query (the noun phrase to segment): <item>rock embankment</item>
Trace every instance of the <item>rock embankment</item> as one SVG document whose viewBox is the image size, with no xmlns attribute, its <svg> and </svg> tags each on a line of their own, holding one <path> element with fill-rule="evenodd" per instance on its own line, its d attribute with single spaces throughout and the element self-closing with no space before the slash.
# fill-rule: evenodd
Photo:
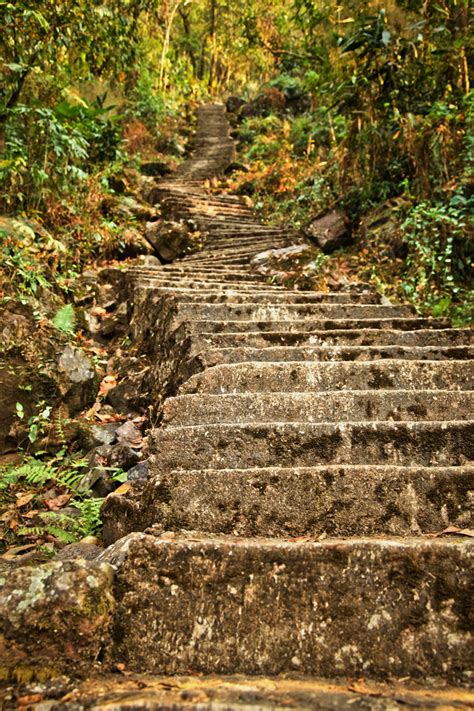
<svg viewBox="0 0 474 711">
<path fill-rule="evenodd" d="M 261 222 L 244 199 L 211 191 L 208 182 L 232 160 L 233 148 L 223 107 L 210 104 L 199 109 L 195 153 L 175 175 L 159 181 L 151 195 L 164 214 L 194 221 L 205 236 L 204 248 L 169 264 L 137 267 L 108 274 L 128 297 L 132 341 L 148 358 L 146 383 L 159 424 L 150 432 L 146 473 L 126 494 L 110 494 L 104 508 L 106 548 L 95 564 L 113 566 L 115 606 L 101 658 L 105 665 L 136 673 L 278 675 L 292 673 L 331 677 L 434 677 L 465 686 L 469 681 L 472 640 L 472 540 L 467 534 L 473 523 L 469 494 L 474 480 L 472 422 L 473 398 L 472 332 L 418 316 L 410 307 L 388 305 L 363 284 L 333 293 L 302 292 L 272 285 L 251 266 L 257 253 L 290 246 L 299 240 L 291 229 L 271 227 Z"/>
</svg>

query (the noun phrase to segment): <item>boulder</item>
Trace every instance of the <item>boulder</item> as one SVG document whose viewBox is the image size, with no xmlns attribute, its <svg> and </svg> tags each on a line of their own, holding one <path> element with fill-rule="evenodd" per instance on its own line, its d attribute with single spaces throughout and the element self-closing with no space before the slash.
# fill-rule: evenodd
<svg viewBox="0 0 474 711">
<path fill-rule="evenodd" d="M 145 234 L 147 239 L 153 247 L 160 258 L 166 261 L 170 261 L 190 253 L 196 250 L 196 244 L 193 238 L 193 234 L 187 225 L 178 221 L 170 220 L 168 221 L 162 221 L 148 222 L 146 225 Z"/>
<path fill-rule="evenodd" d="M 87 451 L 103 445 L 110 445 L 116 442 L 116 431 L 119 425 L 117 422 L 99 423 L 91 423 L 81 420 L 79 423 L 79 441 L 81 448 Z"/>
<path fill-rule="evenodd" d="M 306 225 L 303 231 L 308 238 L 316 242 L 323 252 L 329 253 L 339 248 L 350 244 L 352 240 L 348 218 L 340 211 L 334 210 L 321 217 L 316 218 Z"/>
<path fill-rule="evenodd" d="M 171 168 L 163 161 L 156 160 L 147 162 L 141 164 L 140 169 L 141 174 L 145 176 L 154 177 L 162 177 L 171 174 L 172 172 Z"/>
<path fill-rule="evenodd" d="M 245 105 L 246 101 L 241 98 L 236 96 L 229 96 L 226 101 L 226 111 L 229 113 L 237 113 L 241 107 Z"/>
<path fill-rule="evenodd" d="M 274 87 L 264 89 L 253 101 L 242 106 L 239 111 L 239 118 L 243 119 L 248 118 L 269 116 L 269 114 L 284 111 L 286 104 L 286 98 L 282 91 Z"/>
<path fill-rule="evenodd" d="M 59 356 L 58 365 L 58 370 L 60 377 L 60 391 L 70 415 L 76 414 L 94 402 L 97 390 L 97 378 L 95 370 L 91 360 L 81 349 L 69 344 L 67 344 Z"/>
<path fill-rule="evenodd" d="M 34 567 L 24 566 L 1 570 L 0 575 L 0 679 L 21 681 L 25 682 L 34 679 L 44 680 L 65 673 L 73 673 L 76 677 L 91 671 L 91 665 L 98 657 L 108 637 L 114 606 L 112 587 L 113 569 L 109 564 L 80 560 L 67 560 L 50 562 Z"/>
<path fill-rule="evenodd" d="M 150 471 L 149 463 L 146 459 L 144 462 L 140 462 L 128 471 L 127 481 L 132 482 L 143 482 L 147 481 L 150 476 L 151 472 Z"/>
</svg>

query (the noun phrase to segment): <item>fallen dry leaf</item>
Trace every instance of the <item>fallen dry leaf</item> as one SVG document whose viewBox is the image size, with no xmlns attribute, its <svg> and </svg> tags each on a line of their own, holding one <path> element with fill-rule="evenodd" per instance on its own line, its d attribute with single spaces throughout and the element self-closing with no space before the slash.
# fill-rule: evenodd
<svg viewBox="0 0 474 711">
<path fill-rule="evenodd" d="M 31 502 L 34 497 L 34 493 L 29 493 L 27 494 L 19 495 L 16 502 L 16 508 L 21 508 L 25 506 L 29 503 Z"/>
<path fill-rule="evenodd" d="M 27 544 L 13 547 L 8 550 L 0 557 L 6 559 L 12 558 L 19 554 L 37 547 L 37 543 L 33 544 Z"/>
<path fill-rule="evenodd" d="M 60 509 L 68 503 L 71 498 L 71 494 L 63 494 L 51 499 L 45 501 L 45 504 L 48 509 L 52 511 L 56 511 Z"/>
<path fill-rule="evenodd" d="M 113 493 L 116 495 L 122 495 L 126 493 L 130 490 L 131 486 L 131 484 L 127 482 L 124 483 L 120 485 Z"/>
<path fill-rule="evenodd" d="M 314 541 L 314 538 L 309 536 L 298 536 L 300 537 L 296 537 L 287 539 L 289 543 L 290 542 L 305 542 Z"/>
<path fill-rule="evenodd" d="M 37 509 L 34 509 L 22 515 L 24 516 L 23 517 L 28 519 L 32 519 L 40 513 L 41 512 Z"/>
<path fill-rule="evenodd" d="M 112 389 L 117 385 L 117 375 L 106 375 L 102 380 L 99 387 L 99 396 L 105 396 Z"/>
<path fill-rule="evenodd" d="M 38 703 L 42 701 L 44 697 L 42 694 L 38 693 L 24 696 L 18 698 L 17 703 L 18 701 L 18 709 L 25 707 L 30 707 L 34 704 Z"/>
<path fill-rule="evenodd" d="M 447 535 L 458 535 L 470 537 L 474 537 L 474 529 L 468 529 L 466 528 L 462 529 L 458 527 L 454 526 L 450 526 L 445 529 L 436 535 L 438 536 Z"/>
<path fill-rule="evenodd" d="M 104 317 L 107 315 L 107 311 L 103 307 L 97 306 L 95 306 L 89 310 L 89 313 L 94 316 L 100 318 Z"/>
<path fill-rule="evenodd" d="M 348 691 L 355 692 L 355 693 L 369 696 L 374 697 L 379 697 L 383 694 L 379 691 L 366 685 L 364 681 L 360 680 L 361 681 L 356 681 L 347 687 Z"/>
</svg>

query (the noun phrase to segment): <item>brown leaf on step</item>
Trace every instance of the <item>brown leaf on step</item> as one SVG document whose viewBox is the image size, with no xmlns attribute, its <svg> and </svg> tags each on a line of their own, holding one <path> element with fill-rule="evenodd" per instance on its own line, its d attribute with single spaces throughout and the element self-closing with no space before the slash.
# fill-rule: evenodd
<svg viewBox="0 0 474 711">
<path fill-rule="evenodd" d="M 103 307 L 97 306 L 93 306 L 89 311 L 90 314 L 98 318 L 101 318 L 107 315 L 107 311 Z"/>
<path fill-rule="evenodd" d="M 103 378 L 100 384 L 99 389 L 99 396 L 105 396 L 112 389 L 117 385 L 117 375 L 108 375 Z"/>
<path fill-rule="evenodd" d="M 17 499 L 15 504 L 16 508 L 21 508 L 25 506 L 29 503 L 31 502 L 34 497 L 34 493 L 26 493 L 28 494 L 19 495 Z"/>
<path fill-rule="evenodd" d="M 51 499 L 45 501 L 45 504 L 48 509 L 52 511 L 56 511 L 60 509 L 68 503 L 71 498 L 71 494 L 63 494 Z"/>
<path fill-rule="evenodd" d="M 41 702 L 44 698 L 43 694 L 38 693 L 36 694 L 32 694 L 20 697 L 17 699 L 18 709 L 27 708 L 31 708 L 32 705 Z"/>
<path fill-rule="evenodd" d="M 347 687 L 349 691 L 368 696 L 375 697 L 379 697 L 383 694 L 379 691 L 366 685 L 366 683 L 362 680 L 358 680 L 353 683 Z"/>
<path fill-rule="evenodd" d="M 122 484 L 115 490 L 113 491 L 114 495 L 122 495 L 126 493 L 130 490 L 131 486 L 131 484 L 127 482 L 126 482 Z"/>
<path fill-rule="evenodd" d="M 296 537 L 287 539 L 288 542 L 305 542 L 314 541 L 314 538 L 309 536 L 298 536 L 300 537 Z"/>
<path fill-rule="evenodd" d="M 445 529 L 436 535 L 438 536 L 447 535 L 458 535 L 470 537 L 474 537 L 474 529 L 468 529 L 466 528 L 462 529 L 458 527 L 454 526 L 450 526 Z"/>
<path fill-rule="evenodd" d="M 2 513 L 0 517 L 0 521 L 5 522 L 5 523 L 10 521 L 11 519 L 17 515 L 15 510 L 14 509 L 10 509 Z"/>
<path fill-rule="evenodd" d="M 9 549 L 0 557 L 6 559 L 12 558 L 19 554 L 36 547 L 38 545 L 35 543 L 33 544 L 27 544 L 13 547 Z"/>
<path fill-rule="evenodd" d="M 28 519 L 32 519 L 40 513 L 38 509 L 34 509 L 24 514 L 22 514 L 23 517 Z"/>
<path fill-rule="evenodd" d="M 111 414 L 102 414 L 100 412 L 96 413 L 96 419 L 103 423 L 112 422 L 118 422 L 127 420 L 125 415 L 121 415 L 117 413 Z"/>
</svg>

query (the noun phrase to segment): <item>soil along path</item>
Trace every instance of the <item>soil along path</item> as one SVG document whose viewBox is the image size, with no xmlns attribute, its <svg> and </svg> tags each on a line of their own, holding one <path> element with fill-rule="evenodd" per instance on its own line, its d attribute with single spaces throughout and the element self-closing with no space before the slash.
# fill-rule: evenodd
<svg viewBox="0 0 474 711">
<path fill-rule="evenodd" d="M 233 156 L 223 107 L 213 104 L 199 109 L 196 152 L 173 179 L 161 182 L 157 189 L 162 205 L 204 224 L 210 235 L 203 251 L 165 266 L 129 271 L 134 290 L 133 331 L 137 340 L 153 333 L 156 392 L 166 393 L 162 423 L 150 434 L 150 478 L 136 494 L 109 497 L 105 512 L 107 542 L 117 541 L 101 558 L 116 567 L 119 590 L 114 656 L 134 671 L 275 674 L 293 671 L 320 675 L 435 676 L 466 682 L 471 647 L 468 588 L 474 550 L 469 536 L 430 536 L 451 527 L 463 530 L 472 526 L 468 491 L 473 482 L 472 449 L 473 365 L 469 331 L 448 328 L 444 322 L 417 317 L 411 307 L 382 305 L 377 295 L 365 287 L 336 293 L 297 292 L 270 285 L 250 268 L 252 257 L 270 246 L 292 244 L 296 237 L 286 229 L 266 228 L 240 197 L 209 195 L 201 183 L 222 171 Z"/>
<path fill-rule="evenodd" d="M 109 274 L 129 297 L 132 339 L 147 353 L 151 366 L 148 385 L 160 422 L 149 437 L 148 477 L 107 498 L 104 510 L 106 549 L 93 564 L 107 601 L 99 619 L 87 623 L 104 630 L 101 652 L 86 646 L 86 661 L 100 654 L 104 665 L 139 674 L 303 674 L 321 677 L 436 678 L 453 685 L 468 685 L 472 650 L 472 525 L 469 495 L 473 483 L 472 448 L 473 374 L 471 332 L 417 316 L 410 307 L 386 305 L 365 285 L 335 293 L 300 292 L 271 285 L 251 268 L 252 257 L 270 247 L 291 245 L 298 239 L 289 229 L 264 226 L 242 197 L 211 194 L 205 182 L 222 172 L 231 161 L 234 149 L 223 107 L 215 104 L 199 108 L 195 152 L 173 177 L 158 182 L 152 197 L 165 212 L 196 221 L 208 236 L 203 250 L 163 266 L 143 266 Z M 315 685 L 303 703 L 297 686 L 271 702 L 277 705 L 332 703 Z M 430 707 L 466 700 L 464 691 L 430 696 Z M 389 693 L 359 690 L 365 708 L 386 708 L 376 699 Z M 254 700 L 259 709 L 265 698 L 259 685 Z M 224 684 L 222 703 L 229 703 L 229 685 Z M 56 655 L 68 653 L 54 645 Z"/>
</svg>

